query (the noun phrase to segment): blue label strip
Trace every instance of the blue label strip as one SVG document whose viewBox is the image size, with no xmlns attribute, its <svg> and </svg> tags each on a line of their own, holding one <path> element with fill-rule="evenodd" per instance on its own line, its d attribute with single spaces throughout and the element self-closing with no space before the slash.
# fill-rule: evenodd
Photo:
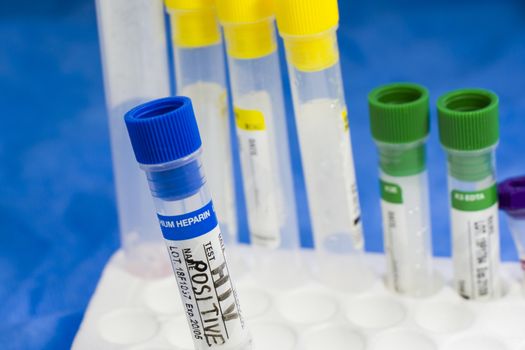
<svg viewBox="0 0 525 350">
<path fill-rule="evenodd" d="M 165 216 L 157 214 L 162 232 L 165 239 L 177 241 L 182 240 L 186 240 L 198 237 L 207 233 L 214 229 L 218 224 L 217 218 L 211 200 L 207 205 L 195 211 L 186 214 L 174 216 Z"/>
</svg>

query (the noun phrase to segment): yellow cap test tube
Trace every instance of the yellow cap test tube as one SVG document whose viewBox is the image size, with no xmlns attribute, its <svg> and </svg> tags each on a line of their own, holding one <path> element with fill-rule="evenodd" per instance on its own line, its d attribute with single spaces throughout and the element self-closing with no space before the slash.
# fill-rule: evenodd
<svg viewBox="0 0 525 350">
<path fill-rule="evenodd" d="M 290 248 L 298 246 L 298 228 L 289 150 L 287 126 L 284 107 L 281 74 L 278 56 L 273 4 L 270 0 L 217 0 L 217 10 L 220 21 L 224 29 L 238 140 L 244 191 L 248 215 L 248 223 L 252 244 L 275 248 Z"/>
</svg>

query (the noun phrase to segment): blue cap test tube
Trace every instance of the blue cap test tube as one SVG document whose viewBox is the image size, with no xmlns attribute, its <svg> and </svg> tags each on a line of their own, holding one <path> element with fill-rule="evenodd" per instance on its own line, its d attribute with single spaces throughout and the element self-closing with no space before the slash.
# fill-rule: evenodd
<svg viewBox="0 0 525 350">
<path fill-rule="evenodd" d="M 238 300 L 224 252 L 224 243 L 206 181 L 201 161 L 201 140 L 191 101 L 188 97 L 170 97 L 145 103 L 129 111 L 125 116 L 125 121 L 136 158 L 141 168 L 145 171 L 173 268 L 196 349 L 218 348 L 231 350 L 251 349 L 251 339 L 241 312 Z"/>
</svg>

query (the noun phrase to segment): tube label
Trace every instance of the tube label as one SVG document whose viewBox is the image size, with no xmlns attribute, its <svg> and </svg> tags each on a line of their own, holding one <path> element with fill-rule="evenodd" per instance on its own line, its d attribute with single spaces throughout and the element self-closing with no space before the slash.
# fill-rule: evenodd
<svg viewBox="0 0 525 350">
<path fill-rule="evenodd" d="M 194 342 L 199 349 L 241 345 L 248 342 L 249 337 L 239 305 L 237 293 L 230 277 L 230 273 L 224 252 L 224 243 L 211 200 L 207 205 L 195 211 L 186 214 L 169 216 L 158 214 L 159 221 L 171 260 L 186 315 Z"/>
<path fill-rule="evenodd" d="M 485 189 L 477 191 L 467 191 L 451 190 L 451 221 L 453 236 L 453 259 L 455 274 L 456 286 L 460 295 L 467 299 L 488 299 L 500 296 L 500 284 L 498 272 L 499 262 L 499 231 L 497 197 L 497 189 L 495 184 Z"/>
<path fill-rule="evenodd" d="M 403 292 L 399 267 L 403 262 L 398 260 L 407 253 L 402 250 L 403 242 L 396 242 L 403 234 L 407 228 L 405 213 L 405 209 L 403 203 L 403 192 L 400 186 L 388 182 L 380 181 L 381 191 L 381 211 L 383 218 L 383 228 L 385 251 L 385 255 L 387 260 L 388 278 L 388 282 L 391 286 L 390 287 L 399 292 Z"/>
<path fill-rule="evenodd" d="M 388 271 L 387 276 L 390 287 L 399 292 L 403 291 L 401 284 L 400 268 L 401 260 L 407 254 L 401 249 L 403 246 L 403 242 L 395 242 L 406 232 L 407 226 L 405 212 L 405 208 L 403 204 L 403 195 L 401 187 L 395 184 L 383 181 L 380 181 L 381 204 L 384 238 L 384 248 L 387 261 L 387 267 Z"/>
<path fill-rule="evenodd" d="M 353 154 L 350 135 L 349 132 L 349 125 L 347 108 L 345 106 L 340 114 L 343 121 L 344 133 L 344 141 L 345 149 L 342 154 L 345 158 L 345 166 L 343 170 L 345 174 L 345 186 L 347 194 L 349 197 L 349 202 L 352 218 L 352 228 L 351 232 L 354 246 L 357 250 L 362 250 L 364 247 L 364 240 L 361 219 L 360 205 L 358 196 L 357 185 L 355 177 Z"/>
<path fill-rule="evenodd" d="M 253 243 L 264 246 L 275 247 L 280 245 L 279 219 L 278 215 L 279 211 L 277 188 L 270 152 L 271 148 L 265 118 L 261 111 L 243 109 L 235 107 L 234 111 L 239 143 L 239 149 L 248 216 L 250 232 Z"/>
</svg>

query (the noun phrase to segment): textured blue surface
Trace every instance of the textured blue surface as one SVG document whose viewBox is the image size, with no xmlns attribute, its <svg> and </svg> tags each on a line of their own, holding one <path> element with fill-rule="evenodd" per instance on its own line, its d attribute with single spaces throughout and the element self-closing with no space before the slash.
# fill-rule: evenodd
<svg viewBox="0 0 525 350">
<path fill-rule="evenodd" d="M 93 1 L 53 0 L 38 2 L 25 0 L 0 3 L 0 103 L 2 110 L 0 133 L 0 301 L 0 342 L 2 349 L 64 349 L 69 347 L 104 264 L 118 245 L 118 239 L 106 117 L 104 103 Z M 494 89 L 500 96 L 502 138 L 498 153 L 498 179 L 525 173 L 525 100 L 522 96 L 525 86 L 525 7 L 522 1 L 361 1 L 341 2 L 342 23 L 339 33 L 343 69 L 368 249 L 380 252 L 382 245 L 378 199 L 376 152 L 369 133 L 367 114 L 366 93 L 374 87 L 387 82 L 406 80 L 422 83 L 430 89 L 432 105 L 439 95 L 450 89 L 475 86 Z M 449 255 L 450 237 L 449 233 L 444 155 L 438 143 L 434 108 L 430 141 L 429 166 L 432 193 L 434 246 L 436 255 Z M 515 259 L 516 255 L 506 225 L 502 222 L 502 255 L 505 260 Z"/>
</svg>

